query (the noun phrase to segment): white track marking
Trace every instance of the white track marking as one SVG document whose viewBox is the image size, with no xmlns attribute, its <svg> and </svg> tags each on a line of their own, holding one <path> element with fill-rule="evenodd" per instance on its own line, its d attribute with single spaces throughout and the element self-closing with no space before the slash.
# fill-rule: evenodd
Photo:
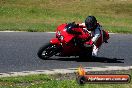
<svg viewBox="0 0 132 88">
<path fill-rule="evenodd" d="M 28 32 L 26 31 L 0 31 L 1 32 Z M 44 33 L 57 33 L 55 32 L 41 32 Z M 117 33 L 108 33 L 111 34 L 119 34 Z M 34 32 L 33 31 L 33 33 L 34 33 Z"/>
<path fill-rule="evenodd" d="M 25 31 L 0 31 L 1 32 L 27 32 Z"/>
<path fill-rule="evenodd" d="M 29 71 L 15 72 L 1 73 L 0 72 L 0 77 L 4 77 L 19 76 L 23 76 L 37 74 L 53 74 L 62 73 L 60 74 L 73 73 L 75 72 L 79 69 L 77 68 L 69 68 L 65 69 L 57 69 L 45 70 L 41 70 Z M 107 71 L 122 70 L 128 70 L 132 69 L 132 66 L 105 66 L 101 67 L 84 67 L 84 68 L 86 72 L 93 71 Z"/>
</svg>

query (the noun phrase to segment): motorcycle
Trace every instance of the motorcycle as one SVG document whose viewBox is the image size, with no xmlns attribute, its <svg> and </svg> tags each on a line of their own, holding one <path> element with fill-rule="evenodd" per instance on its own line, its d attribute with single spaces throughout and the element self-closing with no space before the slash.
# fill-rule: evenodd
<svg viewBox="0 0 132 88">
<path fill-rule="evenodd" d="M 39 49 L 37 54 L 39 58 L 44 60 L 49 58 L 55 55 L 56 56 L 65 57 L 76 56 L 74 57 L 79 56 L 79 58 L 91 58 L 92 54 L 92 50 L 93 46 L 91 46 L 87 47 L 87 48 L 83 46 L 85 41 L 88 41 L 91 37 L 89 33 L 87 35 L 87 40 L 83 40 L 78 38 L 78 34 L 79 36 L 81 32 L 75 32 L 71 30 L 74 26 L 75 28 L 75 24 L 74 22 L 72 23 L 67 24 L 62 24 L 57 27 L 56 34 L 56 38 L 52 38 L 49 43 L 47 43 L 41 47 L 39 48 L 41 49 Z M 76 30 L 78 30 L 77 28 Z"/>
</svg>

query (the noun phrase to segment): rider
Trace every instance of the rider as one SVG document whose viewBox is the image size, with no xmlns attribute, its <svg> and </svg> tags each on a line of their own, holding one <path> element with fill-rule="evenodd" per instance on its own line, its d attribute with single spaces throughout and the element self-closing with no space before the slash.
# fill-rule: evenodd
<svg viewBox="0 0 132 88">
<path fill-rule="evenodd" d="M 85 19 L 85 23 L 79 24 L 75 24 L 75 22 L 68 24 L 67 27 L 69 29 L 73 29 L 68 31 L 72 33 L 78 33 L 78 35 L 79 33 L 78 38 L 83 40 L 85 41 L 84 45 L 86 48 L 88 47 L 90 46 L 88 45 L 93 46 L 92 55 L 93 56 L 97 56 L 98 52 L 99 49 L 103 42 L 104 44 L 104 42 L 107 43 L 108 38 L 109 40 L 109 36 L 108 32 L 104 31 L 101 25 L 99 24 L 94 16 L 89 16 Z M 89 41 L 89 33 L 90 31 L 90 36 L 91 36 Z M 79 34 L 80 32 L 81 34 Z"/>
<path fill-rule="evenodd" d="M 91 37 L 90 41 L 85 42 L 84 46 L 88 47 L 86 46 L 88 45 L 93 45 L 92 57 L 93 56 L 97 56 L 98 52 L 99 49 L 103 42 L 107 43 L 108 38 L 109 40 L 109 36 L 108 32 L 104 31 L 101 25 L 98 23 L 97 22 L 96 18 L 93 16 L 89 16 L 85 19 L 85 23 L 79 24 L 79 26 L 84 26 L 84 29 L 87 29 L 90 33 L 91 31 L 90 35 L 91 33 Z"/>
</svg>

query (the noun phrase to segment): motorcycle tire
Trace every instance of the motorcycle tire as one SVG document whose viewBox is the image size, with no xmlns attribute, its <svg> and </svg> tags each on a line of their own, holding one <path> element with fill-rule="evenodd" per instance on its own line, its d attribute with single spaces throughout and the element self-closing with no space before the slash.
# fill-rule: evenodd
<svg viewBox="0 0 132 88">
<path fill-rule="evenodd" d="M 58 48 L 56 46 L 49 43 L 48 43 L 43 46 L 39 48 L 41 49 L 39 49 L 37 54 L 39 58 L 44 60 L 49 58 L 58 53 L 57 50 L 58 52 Z"/>
</svg>

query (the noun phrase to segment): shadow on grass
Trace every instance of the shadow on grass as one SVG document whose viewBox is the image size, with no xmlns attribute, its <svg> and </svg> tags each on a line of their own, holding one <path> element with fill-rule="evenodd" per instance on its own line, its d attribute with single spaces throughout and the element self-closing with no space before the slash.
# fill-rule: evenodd
<svg viewBox="0 0 132 88">
<path fill-rule="evenodd" d="M 59 58 L 50 58 L 46 60 L 52 60 L 65 61 L 70 61 L 83 62 L 94 62 L 107 63 L 124 63 L 124 59 L 111 58 L 101 57 L 95 57 L 91 59 L 87 58 L 74 58 L 76 57 L 71 58 L 65 57 L 66 58 L 62 57 L 57 57 Z"/>
</svg>

